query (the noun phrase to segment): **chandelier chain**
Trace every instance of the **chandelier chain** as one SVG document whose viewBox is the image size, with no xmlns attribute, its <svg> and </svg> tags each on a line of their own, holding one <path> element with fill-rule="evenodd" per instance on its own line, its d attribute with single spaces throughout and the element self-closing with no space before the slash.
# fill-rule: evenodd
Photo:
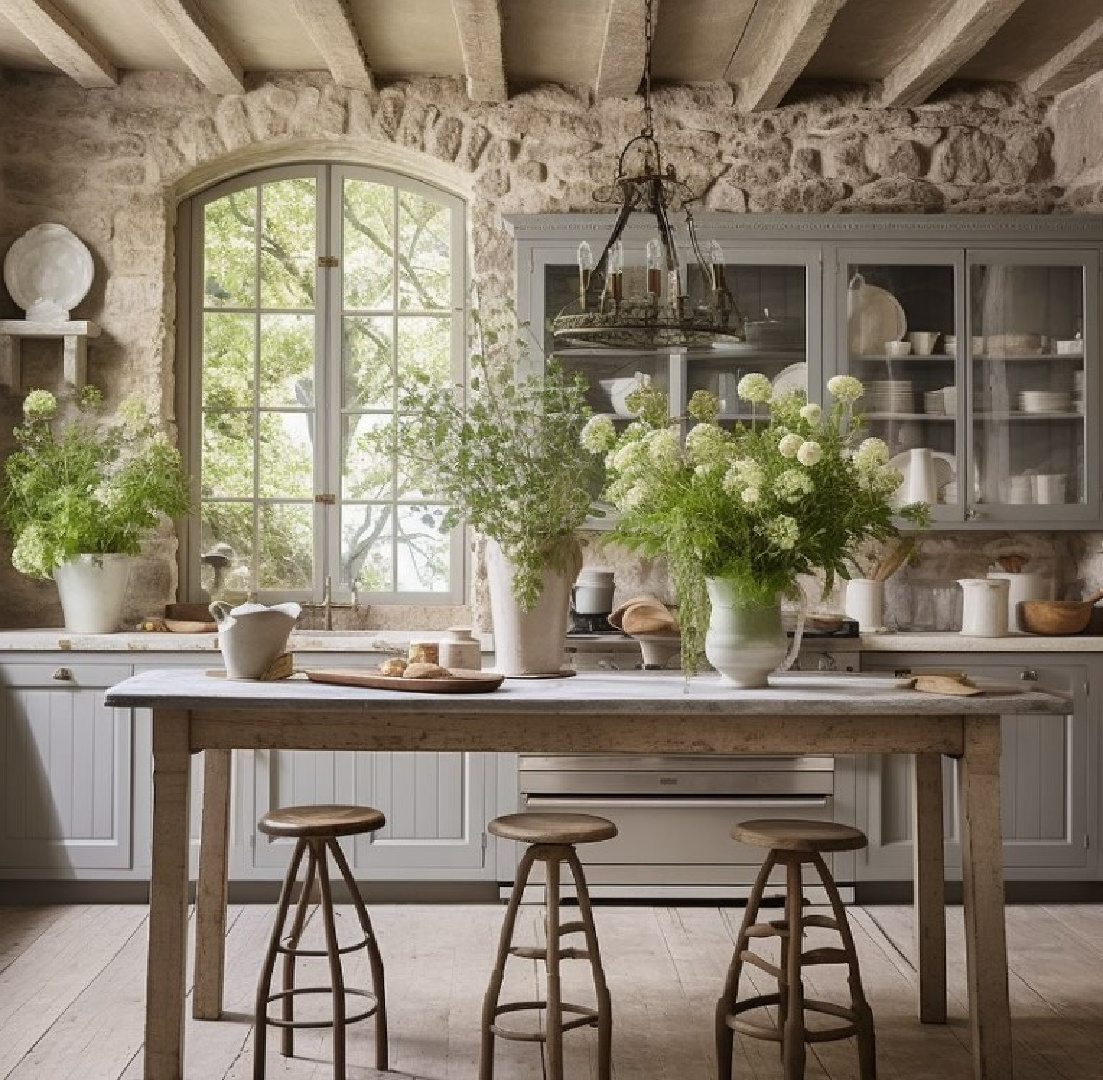
<svg viewBox="0 0 1103 1080">
<path fill-rule="evenodd" d="M 651 65 L 654 23 L 653 10 L 653 0 L 645 0 L 645 50 L 644 93 L 645 125 L 642 133 L 650 138 L 653 134 L 653 113 L 651 99 Z"/>
</svg>

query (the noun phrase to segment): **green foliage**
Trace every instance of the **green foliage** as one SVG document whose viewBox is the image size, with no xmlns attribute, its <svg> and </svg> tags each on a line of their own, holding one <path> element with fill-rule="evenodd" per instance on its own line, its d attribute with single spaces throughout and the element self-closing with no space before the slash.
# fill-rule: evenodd
<svg viewBox="0 0 1103 1080">
<path fill-rule="evenodd" d="M 587 381 L 579 375 L 569 378 L 555 361 L 548 362 L 543 376 L 517 377 L 517 366 L 528 350 L 514 329 L 507 333 L 476 323 L 478 346 L 470 358 L 471 374 L 466 406 L 459 388 L 434 384 L 428 377 L 416 377 L 400 398 L 400 412 L 408 415 L 397 433 L 399 451 L 410 464 L 418 482 L 450 505 L 441 528 L 453 528 L 462 518 L 481 534 L 496 540 L 515 567 L 514 596 L 529 611 L 539 598 L 544 567 L 550 563 L 561 568 L 570 545 L 563 542 L 577 530 L 589 512 L 597 462 L 580 444 L 580 434 L 591 412 L 586 402 Z"/>
<path fill-rule="evenodd" d="M 156 429 L 144 405 L 132 397 L 123 402 L 117 420 L 104 422 L 94 419 L 103 398 L 95 387 L 87 387 L 80 397 L 78 416 L 57 422 L 58 404 L 52 393 L 42 390 L 31 391 L 24 404 L 24 423 L 13 432 L 19 447 L 5 462 L 2 515 L 14 542 L 12 561 L 17 570 L 31 576 L 49 579 L 54 569 L 78 554 L 139 553 L 142 543 L 164 515 L 177 518 L 189 510 L 189 488 L 178 450 Z"/>
<path fill-rule="evenodd" d="M 669 421 L 665 394 L 647 386 L 630 395 L 628 405 L 640 418 L 618 434 L 608 419 L 595 418 L 583 433 L 583 442 L 596 454 L 604 454 L 607 476 L 606 496 L 620 511 L 614 537 L 632 549 L 667 560 L 678 597 L 684 666 L 693 671 L 710 615 L 705 578 L 727 578 L 747 601 L 764 602 L 793 588 L 797 575 L 824 571 L 828 590 L 837 576 L 849 577 L 848 563 L 861 541 L 895 536 L 894 513 L 919 525 L 928 521 L 928 507 L 920 503 L 894 511 L 890 500 L 902 477 L 888 466 L 888 449 L 880 439 L 860 440 L 860 420 L 851 409 L 862 389 L 857 380 L 845 377 L 828 384 L 836 400 L 825 414 L 800 392 L 769 401 L 762 420 L 725 429 L 716 422 L 718 401 L 703 391 L 692 396 L 687 421 L 696 421 L 682 442 L 678 423 Z M 740 395 L 757 407 L 767 405 L 770 384 L 760 376 L 749 376 L 740 383 Z"/>
</svg>

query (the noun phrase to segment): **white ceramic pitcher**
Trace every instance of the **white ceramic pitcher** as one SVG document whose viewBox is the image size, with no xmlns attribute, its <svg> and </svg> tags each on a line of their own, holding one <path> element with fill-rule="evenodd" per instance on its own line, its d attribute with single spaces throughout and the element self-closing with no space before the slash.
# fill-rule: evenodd
<svg viewBox="0 0 1103 1080">
<path fill-rule="evenodd" d="M 219 643 L 228 679 L 259 679 L 285 650 L 290 633 L 301 611 L 300 605 L 293 602 L 271 606 L 250 602 L 231 608 L 223 601 L 214 601 L 208 607 L 218 626 Z"/>
<path fill-rule="evenodd" d="M 1008 630 L 1008 606 L 1009 582 L 1003 579 L 983 578 L 957 580 L 963 591 L 963 612 L 961 633 L 966 636 L 993 637 L 1007 636 Z"/>
</svg>

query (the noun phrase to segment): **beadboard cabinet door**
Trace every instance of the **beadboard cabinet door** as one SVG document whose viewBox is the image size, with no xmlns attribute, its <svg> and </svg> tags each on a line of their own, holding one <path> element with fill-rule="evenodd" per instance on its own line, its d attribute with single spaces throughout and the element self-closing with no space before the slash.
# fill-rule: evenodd
<svg viewBox="0 0 1103 1080">
<path fill-rule="evenodd" d="M 961 654 L 864 654 L 863 671 L 920 671 L 924 669 L 960 669 L 974 676 L 1070 694 L 1073 707 L 1067 716 L 1010 716 L 1002 720 L 1001 807 L 1005 875 L 1008 880 L 1092 880 L 1096 875 L 1097 856 L 1089 834 L 1097 815 L 1097 785 L 1091 766 L 1098 753 L 1098 724 L 1089 691 L 1090 673 L 1096 661 L 1089 657 L 1078 663 L 1035 663 L 1038 657 L 981 656 L 963 663 Z M 857 856 L 858 880 L 881 881 L 912 879 L 912 797 L 909 762 L 905 756 L 866 757 L 863 782 L 859 783 L 858 824 L 869 836 L 869 847 Z M 958 831 L 957 762 L 943 759 L 943 812 L 948 876 L 959 878 L 961 861 Z"/>
<path fill-rule="evenodd" d="M 132 809 L 134 718 L 130 709 L 107 709 L 102 702 L 103 690 L 130 675 L 130 665 L 75 662 L 61 655 L 44 663 L 18 660 L 0 664 L 0 876 L 70 878 L 84 871 L 125 871 L 131 869 L 134 851 Z"/>
</svg>

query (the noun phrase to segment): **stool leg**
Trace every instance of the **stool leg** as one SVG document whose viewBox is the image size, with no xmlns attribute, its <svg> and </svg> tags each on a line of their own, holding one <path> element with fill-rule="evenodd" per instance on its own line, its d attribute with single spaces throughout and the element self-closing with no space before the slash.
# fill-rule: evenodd
<svg viewBox="0 0 1103 1080">
<path fill-rule="evenodd" d="M 479 1080 L 493 1080 L 494 1064 L 494 1034 L 492 1030 L 504 978 L 505 965 L 508 958 L 519 907 L 535 858 L 535 850 L 529 846 L 520 861 L 501 930 L 495 964 L 484 999 L 481 1022 L 481 1039 Z"/>
<path fill-rule="evenodd" d="M 328 871 L 325 841 L 321 839 L 311 840 L 311 845 L 316 855 L 318 866 L 318 876 L 325 933 L 327 955 L 329 963 L 332 987 L 334 1080 L 346 1080 L 346 1038 L 344 981 L 335 924 L 333 904 Z"/>
<path fill-rule="evenodd" d="M 313 848 L 309 847 L 307 853 L 307 865 L 302 889 L 290 930 L 287 936 L 287 948 L 294 949 L 298 947 L 305 923 L 316 874 L 317 863 Z M 282 990 L 288 995 L 281 999 L 281 1018 L 291 1022 L 294 1018 L 294 999 L 288 992 L 294 989 L 295 966 L 297 957 L 285 952 L 282 964 Z M 281 1054 L 286 1057 L 294 1056 L 294 1032 L 292 1028 L 286 1027 L 281 1030 Z"/>
<path fill-rule="evenodd" d="M 821 856 L 817 853 L 813 856 L 817 871 L 820 875 L 831 905 L 847 957 L 848 967 L 848 979 L 852 1006 L 857 1018 L 857 1041 L 860 1080 L 876 1080 L 876 1060 L 875 1035 L 872 1012 L 864 994 L 856 949 L 845 910 L 833 878 Z"/>
<path fill-rule="evenodd" d="M 566 859 L 576 886 L 577 898 L 593 976 L 598 1015 L 598 1051 L 597 1080 L 611 1080 L 611 1043 L 612 1023 L 611 1000 L 604 973 L 590 899 L 582 867 L 575 850 L 572 846 L 567 852 Z"/>
<path fill-rule="evenodd" d="M 387 1025 L 384 970 L 383 963 L 367 909 L 340 845 L 334 837 L 327 842 L 349 892 L 367 943 L 367 948 L 372 975 L 372 989 L 376 999 L 376 1070 L 388 1071 L 388 1030 Z"/>
<path fill-rule="evenodd" d="M 787 880 L 785 914 L 788 937 L 787 963 L 785 971 L 786 985 L 782 992 L 787 998 L 787 1016 L 782 1034 L 783 1042 L 782 1059 L 785 1080 L 803 1080 L 806 1056 L 801 962 L 803 929 L 803 895 L 800 859 L 789 854 L 784 860 L 787 868 Z"/>
<path fill-rule="evenodd" d="M 282 937 L 283 927 L 291 901 L 291 895 L 306 846 L 305 839 L 299 839 L 297 843 L 282 886 L 274 926 L 258 983 L 255 1006 L 254 1057 L 253 1080 L 265 1080 L 265 1066 L 268 998 L 271 991 L 271 981 L 278 953 L 278 947 Z"/>
<path fill-rule="evenodd" d="M 742 954 L 748 947 L 747 931 L 756 922 L 761 901 L 771 872 L 777 861 L 772 849 L 767 855 L 749 894 L 744 916 L 736 941 L 723 992 L 717 1003 L 715 1028 L 718 1072 L 718 1080 L 731 1080 L 734 1033 L 727 1023 L 727 1018 L 737 1000 L 739 979 L 743 963 Z"/>
<path fill-rule="evenodd" d="M 552 853 L 546 860 L 546 954 L 545 959 L 547 984 L 546 1020 L 547 1080 L 563 1080 L 562 1041 L 563 1043 L 560 970 L 560 854 Z"/>
</svg>

